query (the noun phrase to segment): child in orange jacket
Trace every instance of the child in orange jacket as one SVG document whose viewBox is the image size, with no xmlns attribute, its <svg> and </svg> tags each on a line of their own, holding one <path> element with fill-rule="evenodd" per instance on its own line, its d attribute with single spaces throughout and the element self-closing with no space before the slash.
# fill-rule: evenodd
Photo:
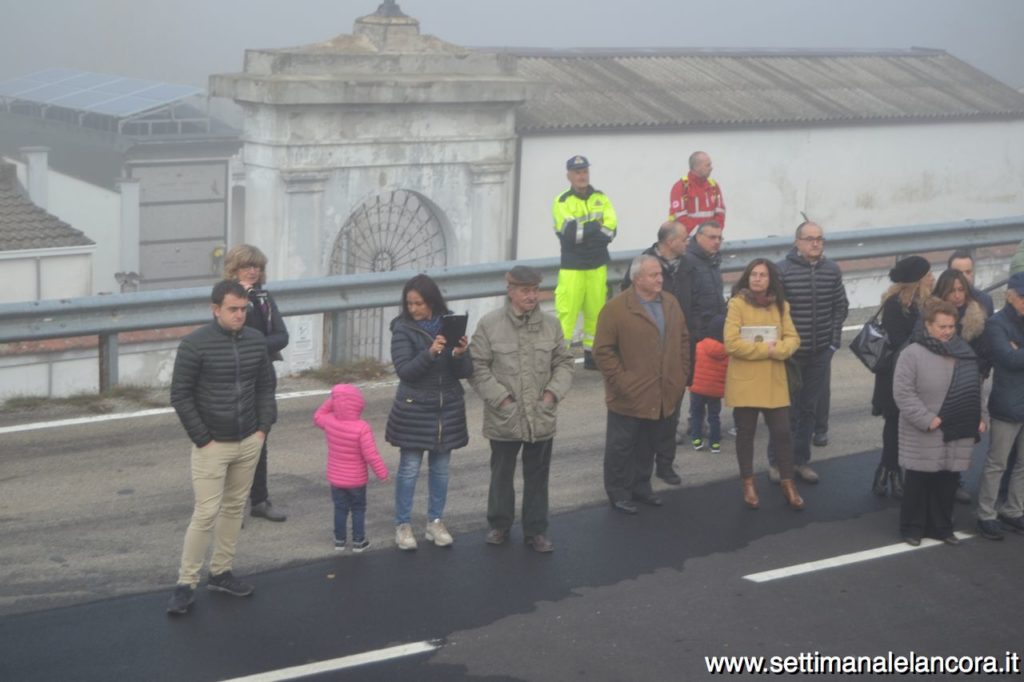
<svg viewBox="0 0 1024 682">
<path fill-rule="evenodd" d="M 721 449 L 721 426 L 720 417 L 722 401 L 724 394 L 728 357 L 723 344 L 724 316 L 718 315 L 711 320 L 709 327 L 710 336 L 704 338 L 697 343 L 694 374 L 690 390 L 690 434 L 691 442 L 695 450 L 700 451 L 708 447 L 711 453 L 719 453 Z M 709 427 L 709 439 L 705 442 L 702 429 L 706 413 Z"/>
</svg>

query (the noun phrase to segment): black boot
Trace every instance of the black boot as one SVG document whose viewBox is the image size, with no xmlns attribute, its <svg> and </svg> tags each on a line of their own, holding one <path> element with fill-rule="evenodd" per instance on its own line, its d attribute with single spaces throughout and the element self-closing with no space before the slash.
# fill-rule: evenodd
<svg viewBox="0 0 1024 682">
<path fill-rule="evenodd" d="M 584 350 L 584 369 L 589 370 L 596 370 L 599 368 L 593 358 L 591 350 Z"/>
<path fill-rule="evenodd" d="M 887 471 L 883 464 L 879 464 L 875 472 L 872 485 L 872 493 L 877 496 L 884 497 L 887 495 Z"/>
<path fill-rule="evenodd" d="M 888 472 L 888 478 L 891 491 L 891 496 L 895 499 L 902 499 L 904 494 L 903 477 L 901 469 L 897 468 Z"/>
</svg>

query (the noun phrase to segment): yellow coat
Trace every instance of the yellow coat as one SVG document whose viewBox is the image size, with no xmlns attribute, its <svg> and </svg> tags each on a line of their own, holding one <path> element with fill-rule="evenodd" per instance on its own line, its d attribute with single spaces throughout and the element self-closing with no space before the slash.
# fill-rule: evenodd
<svg viewBox="0 0 1024 682">
<path fill-rule="evenodd" d="M 730 357 L 726 378 L 725 399 L 728 407 L 755 407 L 773 409 L 790 405 L 787 374 L 784 361 L 799 349 L 800 340 L 790 316 L 790 308 L 787 302 L 781 315 L 776 304 L 764 308 L 753 304 L 741 293 L 729 299 L 724 329 L 724 346 Z M 780 330 L 775 359 L 769 357 L 767 343 L 740 339 L 740 329 L 744 326 L 774 326 Z"/>
</svg>

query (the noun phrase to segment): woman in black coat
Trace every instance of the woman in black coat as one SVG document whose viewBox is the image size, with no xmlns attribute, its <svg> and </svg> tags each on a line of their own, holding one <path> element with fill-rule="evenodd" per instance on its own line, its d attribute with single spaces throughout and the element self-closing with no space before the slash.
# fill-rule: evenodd
<svg viewBox="0 0 1024 682">
<path fill-rule="evenodd" d="M 425 539 L 439 546 L 450 546 L 453 541 L 442 520 L 447 494 L 450 451 L 468 444 L 463 388 L 459 380 L 472 376 L 472 363 L 465 335 L 450 345 L 441 333 L 442 316 L 450 312 L 435 282 L 429 276 L 420 274 L 410 279 L 403 287 L 401 313 L 391 323 L 391 351 L 392 361 L 400 381 L 386 427 L 386 441 L 400 448 L 400 462 L 395 479 L 396 543 L 401 550 L 415 550 L 417 545 L 410 523 L 415 489 L 424 451 L 428 453 L 428 511 Z"/>
<path fill-rule="evenodd" d="M 899 465 L 898 433 L 899 423 L 899 410 L 893 398 L 893 375 L 898 352 L 907 344 L 918 321 L 920 306 L 931 294 L 934 282 L 929 261 L 919 256 L 910 256 L 897 262 L 889 274 L 892 284 L 883 296 L 882 310 L 880 324 L 885 330 L 894 354 L 887 366 L 876 371 L 871 414 L 884 417 L 883 444 L 880 462 L 873 478 L 872 490 L 875 495 L 884 496 L 888 493 L 897 499 L 902 498 L 904 489 L 902 475 Z"/>
<path fill-rule="evenodd" d="M 239 281 L 248 291 L 249 303 L 244 325 L 257 330 L 265 336 L 271 361 L 281 361 L 281 351 L 288 345 L 289 335 L 273 297 L 265 290 L 267 257 L 259 248 L 245 243 L 232 248 L 224 260 L 224 278 Z M 286 515 L 273 507 L 269 495 L 267 479 L 267 464 L 268 454 L 267 441 L 265 438 L 250 492 L 251 516 L 278 522 L 286 521 Z"/>
</svg>

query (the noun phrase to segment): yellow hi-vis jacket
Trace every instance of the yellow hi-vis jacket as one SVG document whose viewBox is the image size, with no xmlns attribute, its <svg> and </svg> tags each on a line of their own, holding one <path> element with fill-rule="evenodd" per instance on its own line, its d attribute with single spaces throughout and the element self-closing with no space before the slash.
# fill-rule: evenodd
<svg viewBox="0 0 1024 682">
<path fill-rule="evenodd" d="M 596 268 L 609 263 L 608 245 L 616 235 L 617 225 L 617 216 L 610 199 L 602 192 L 589 186 L 583 196 L 571 189 L 555 197 L 552 210 L 555 232 L 561 243 L 561 268 L 566 269 L 582 270 Z"/>
</svg>

